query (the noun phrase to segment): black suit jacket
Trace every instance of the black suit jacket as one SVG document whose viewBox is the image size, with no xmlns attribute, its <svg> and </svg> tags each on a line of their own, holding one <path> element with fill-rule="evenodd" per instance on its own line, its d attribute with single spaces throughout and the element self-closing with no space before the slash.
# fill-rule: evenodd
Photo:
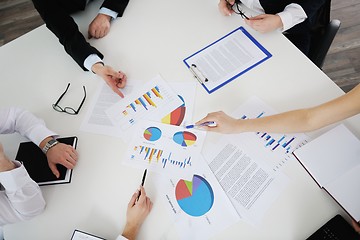
<svg viewBox="0 0 360 240">
<path fill-rule="evenodd" d="M 299 4 L 303 9 L 307 15 L 307 19 L 303 22 L 296 25 L 287 31 L 285 35 L 303 52 L 307 54 L 310 48 L 312 31 L 315 31 L 315 27 L 318 23 L 319 15 L 326 12 L 330 13 L 330 0 L 260 0 L 260 3 L 264 10 L 268 14 L 276 14 L 283 11 L 288 4 L 294 3 Z M 329 18 L 323 21 L 329 22 Z"/>
<path fill-rule="evenodd" d="M 97 54 L 103 60 L 103 54 L 89 44 L 79 30 L 78 26 L 70 15 L 75 12 L 83 10 L 86 8 L 86 0 L 32 0 L 35 7 L 44 21 L 48 29 L 52 31 L 58 38 L 60 43 L 64 46 L 65 51 L 73 58 L 82 69 L 87 70 L 83 65 L 85 59 L 92 54 Z M 129 1 L 130 0 L 105 0 L 101 7 L 105 7 L 118 13 L 118 17 L 121 17 Z"/>
</svg>

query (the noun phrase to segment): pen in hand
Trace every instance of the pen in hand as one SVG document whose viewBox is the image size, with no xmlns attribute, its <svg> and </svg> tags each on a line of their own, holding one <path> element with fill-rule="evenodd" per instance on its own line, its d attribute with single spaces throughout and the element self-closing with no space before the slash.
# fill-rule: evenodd
<svg viewBox="0 0 360 240">
<path fill-rule="evenodd" d="M 142 186 L 144 186 L 144 184 L 147 172 L 147 170 L 146 168 L 143 174 L 141 185 Z M 139 196 L 138 194 L 137 201 L 138 201 L 141 194 L 141 191 L 139 191 Z"/>
<path fill-rule="evenodd" d="M 188 129 L 197 127 L 206 126 L 211 127 L 215 127 L 217 126 L 216 122 L 212 121 L 206 121 L 208 122 L 204 122 L 200 124 L 195 124 L 184 126 Z"/>
</svg>

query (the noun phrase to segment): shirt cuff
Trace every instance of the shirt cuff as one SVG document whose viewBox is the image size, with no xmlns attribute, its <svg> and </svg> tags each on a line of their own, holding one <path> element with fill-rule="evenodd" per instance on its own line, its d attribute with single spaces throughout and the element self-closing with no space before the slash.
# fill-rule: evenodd
<svg viewBox="0 0 360 240">
<path fill-rule="evenodd" d="M 118 240 L 128 240 L 128 239 L 121 235 L 120 235 L 115 239 Z"/>
<path fill-rule="evenodd" d="M 84 66 L 88 71 L 92 72 L 91 68 L 94 64 L 99 62 L 103 63 L 102 59 L 96 54 L 92 54 L 90 55 L 86 58 L 84 62 Z"/>
<path fill-rule="evenodd" d="M 12 161 L 16 164 L 16 168 L 8 171 L 2 172 L 0 174 L 0 181 L 3 186 L 7 192 L 15 192 L 19 189 L 23 187 L 25 185 L 30 181 L 32 181 L 27 172 L 24 166 L 18 161 Z"/>
<path fill-rule="evenodd" d="M 104 14 L 110 16 L 113 20 L 117 18 L 118 14 L 118 13 L 114 11 L 104 7 L 102 7 L 101 9 L 100 7 L 99 13 Z"/>
<path fill-rule="evenodd" d="M 285 12 L 281 12 L 277 14 L 280 18 L 282 22 L 283 26 L 282 30 L 281 28 L 280 30 L 283 32 L 291 28 L 292 26 L 292 17 L 290 13 Z"/>
<path fill-rule="evenodd" d="M 55 138 L 59 137 L 59 135 L 43 126 L 36 126 L 32 128 L 30 133 L 29 135 L 29 139 L 38 146 L 39 146 L 42 141 L 46 138 L 51 136 Z"/>
<path fill-rule="evenodd" d="M 305 12 L 302 7 L 298 4 L 293 4 L 295 3 L 291 4 L 290 4 L 285 7 L 284 11 L 277 14 L 280 17 L 283 24 L 283 29 L 281 29 L 283 32 L 304 21 L 307 17 L 306 13 Z"/>
</svg>

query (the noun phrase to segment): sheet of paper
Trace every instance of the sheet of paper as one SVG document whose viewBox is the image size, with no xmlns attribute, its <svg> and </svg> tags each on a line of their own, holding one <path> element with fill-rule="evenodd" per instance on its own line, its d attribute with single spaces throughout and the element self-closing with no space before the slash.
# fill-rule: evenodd
<svg viewBox="0 0 360 240">
<path fill-rule="evenodd" d="M 115 125 L 111 121 L 105 111 L 119 101 L 119 96 L 110 89 L 104 82 L 100 82 L 96 92 L 93 97 L 85 117 L 80 127 L 81 131 L 118 137 L 122 136 Z M 183 103 L 180 107 L 166 114 L 162 117 L 161 122 L 179 125 L 191 122 L 192 118 L 196 87 L 196 83 L 192 82 L 171 82 L 169 84 L 179 97 Z M 142 84 L 141 82 L 132 79 L 122 91 L 126 96 L 132 93 L 133 89 L 138 89 Z"/>
<path fill-rule="evenodd" d="M 301 133 L 295 134 L 278 134 L 263 132 L 250 132 L 248 133 L 235 134 L 227 135 L 226 137 L 237 143 L 248 152 L 251 152 L 254 157 L 258 159 L 267 159 L 266 163 L 274 172 L 281 171 L 289 160 L 295 160 L 294 156 L 291 154 L 294 150 L 307 143 L 310 138 L 306 135 Z M 236 109 L 231 115 L 236 118 L 240 118 L 244 119 L 249 118 L 257 118 L 278 113 L 258 97 L 254 96 Z"/>
<path fill-rule="evenodd" d="M 186 129 L 183 127 L 145 120 L 138 121 L 138 123 L 133 135 L 126 155 L 123 161 L 125 164 L 141 168 L 142 169 L 146 168 L 159 173 L 171 174 L 176 174 L 188 168 L 193 168 L 197 163 L 196 155 L 200 154 L 205 138 L 207 132 L 195 129 Z"/>
<path fill-rule="evenodd" d="M 333 181 L 327 184 L 326 189 L 330 194 L 357 222 L 360 221 L 360 204 L 359 206 L 360 198 L 360 191 L 357 190 L 358 186 L 357 184 L 360 182 L 360 163 L 358 165 L 348 171 Z"/>
<path fill-rule="evenodd" d="M 117 129 L 106 114 L 105 111 L 120 100 L 120 97 L 115 93 L 110 88 L 105 82 L 101 81 L 98 87 L 96 92 L 91 101 L 90 105 L 82 123 L 80 127 L 81 131 L 118 137 L 120 133 L 117 130 Z M 121 90 L 125 96 L 131 94 L 135 86 L 129 83 L 125 88 Z"/>
<path fill-rule="evenodd" d="M 359 165 L 360 153 L 360 140 L 342 124 L 340 124 L 332 129 L 313 140 L 304 146 L 295 151 L 296 156 L 304 166 L 317 181 L 319 185 L 324 186 L 329 182 L 337 178 L 341 175 L 358 165 Z"/>
<path fill-rule="evenodd" d="M 251 153 L 246 151 L 235 142 L 228 139 L 224 138 L 216 144 L 206 146 L 203 152 L 204 156 L 208 163 L 210 168 L 216 177 L 225 192 L 232 202 L 238 213 L 245 220 L 252 224 L 259 224 L 266 212 L 277 198 L 283 191 L 288 184 L 289 180 L 283 173 L 275 173 L 267 166 L 263 160 L 254 158 Z"/>
<path fill-rule="evenodd" d="M 194 82 L 170 82 L 169 84 L 172 89 L 176 92 L 179 98 L 183 101 L 182 105 L 165 116 L 161 120 L 162 124 L 163 123 L 180 126 L 181 125 L 187 125 L 192 123 L 193 108 L 194 106 L 196 91 L 197 84 Z"/>
<path fill-rule="evenodd" d="M 183 103 L 177 95 L 165 81 L 159 75 L 147 82 L 139 88 L 135 89 L 133 93 L 127 96 L 106 110 L 106 113 L 112 122 L 118 129 L 120 131 L 122 136 L 128 136 L 131 129 L 140 119 L 147 119 L 157 121 L 161 121 L 162 117 L 182 105 Z"/>
<path fill-rule="evenodd" d="M 208 239 L 228 227 L 238 222 L 240 218 L 229 199 L 224 192 L 218 182 L 201 155 L 199 154 L 197 167 L 184 169 L 180 175 L 173 175 L 170 177 L 158 176 L 159 188 L 158 195 L 163 201 L 166 208 L 173 220 L 169 227 L 175 226 L 181 239 L 187 240 L 188 239 L 198 240 Z M 166 231 L 161 239 L 168 239 Z"/>
<path fill-rule="evenodd" d="M 296 150 L 294 153 L 302 164 L 320 186 L 327 190 L 330 194 L 352 217 L 358 221 L 360 220 L 360 192 L 356 190 L 358 188 L 357 184 L 360 180 L 360 140 L 347 128 L 342 124 L 337 125 L 337 126 L 321 135 L 304 146 Z"/>
<path fill-rule="evenodd" d="M 92 235 L 88 233 L 83 232 L 78 230 L 75 230 L 71 239 L 72 240 L 104 240 L 104 238 L 102 238 Z"/>
<path fill-rule="evenodd" d="M 264 49 L 243 27 L 237 29 L 192 55 L 184 60 L 185 64 L 201 79 L 204 86 L 210 93 L 218 87 L 232 80 L 248 70 L 269 58 L 272 55 Z"/>
</svg>

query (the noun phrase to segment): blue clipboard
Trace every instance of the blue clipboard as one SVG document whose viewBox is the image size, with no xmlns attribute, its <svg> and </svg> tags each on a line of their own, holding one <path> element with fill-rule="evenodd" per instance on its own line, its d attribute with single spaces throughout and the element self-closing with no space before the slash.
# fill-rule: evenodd
<svg viewBox="0 0 360 240">
<path fill-rule="evenodd" d="M 246 72 L 270 58 L 273 55 L 268 51 L 248 32 L 243 27 L 239 27 L 231 32 L 210 44 L 193 54 L 183 60 L 186 66 L 187 66 L 194 76 L 205 89 L 209 94 L 215 91 L 238 77 Z M 234 72 L 229 76 L 219 82 L 214 80 L 215 84 L 211 82 L 212 80 L 205 72 L 202 68 L 202 64 L 204 61 L 200 55 L 205 54 L 209 54 L 208 52 L 216 48 L 219 44 L 223 43 L 231 36 L 235 37 L 235 34 L 241 33 L 241 37 L 245 39 L 247 43 L 259 56 L 255 61 L 245 68 L 241 68 L 237 71 Z M 229 61 L 231 59 L 226 59 Z M 241 44 L 240 42 L 237 44 Z"/>
</svg>

